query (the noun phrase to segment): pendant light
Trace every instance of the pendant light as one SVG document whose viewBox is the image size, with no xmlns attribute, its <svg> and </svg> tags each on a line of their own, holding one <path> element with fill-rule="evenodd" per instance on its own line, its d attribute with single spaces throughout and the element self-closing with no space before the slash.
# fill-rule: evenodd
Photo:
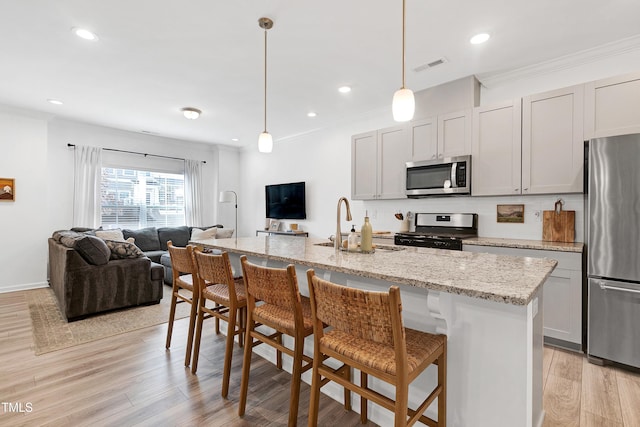
<svg viewBox="0 0 640 427">
<path fill-rule="evenodd" d="M 273 140 L 271 135 L 267 131 L 267 31 L 273 27 L 273 22 L 270 18 L 261 17 L 258 22 L 260 27 L 264 29 L 264 131 L 259 135 L 258 144 L 259 152 L 270 153 L 273 147 Z"/>
<path fill-rule="evenodd" d="M 406 0 L 402 0 L 402 15 L 402 87 L 394 93 L 392 105 L 392 109 L 394 120 L 398 122 L 405 122 L 411 120 L 413 117 L 415 109 L 415 102 L 413 92 L 409 89 L 405 88 L 405 19 L 406 15 L 405 8 L 406 8 L 405 4 Z"/>
</svg>

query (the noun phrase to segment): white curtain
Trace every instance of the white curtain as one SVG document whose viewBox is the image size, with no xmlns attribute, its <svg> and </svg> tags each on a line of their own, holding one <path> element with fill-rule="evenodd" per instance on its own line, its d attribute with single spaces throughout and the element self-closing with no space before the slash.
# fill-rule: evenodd
<svg viewBox="0 0 640 427">
<path fill-rule="evenodd" d="M 185 215 L 186 225 L 191 226 L 204 226 L 203 222 L 202 207 L 202 161 L 184 159 L 185 204 Z"/>
<path fill-rule="evenodd" d="M 74 172 L 74 190 L 73 223 L 73 227 L 86 227 L 97 228 L 101 222 L 101 208 L 100 204 L 101 198 L 100 191 L 102 159 L 102 149 L 98 147 L 81 146 L 75 145 Z"/>
</svg>

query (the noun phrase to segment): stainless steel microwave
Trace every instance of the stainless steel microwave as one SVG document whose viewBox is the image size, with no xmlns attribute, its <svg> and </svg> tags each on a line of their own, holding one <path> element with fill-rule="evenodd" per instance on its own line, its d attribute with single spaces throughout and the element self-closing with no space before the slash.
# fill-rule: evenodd
<svg viewBox="0 0 640 427">
<path fill-rule="evenodd" d="M 471 192 L 471 156 L 467 155 L 426 161 L 406 162 L 406 195 L 410 198 L 415 198 L 431 196 L 456 195 L 469 195 Z"/>
</svg>

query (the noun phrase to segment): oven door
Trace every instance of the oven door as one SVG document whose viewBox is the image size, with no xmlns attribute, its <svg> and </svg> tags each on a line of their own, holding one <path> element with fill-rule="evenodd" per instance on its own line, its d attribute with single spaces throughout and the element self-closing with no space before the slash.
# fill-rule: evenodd
<svg viewBox="0 0 640 427">
<path fill-rule="evenodd" d="M 408 197 L 413 198 L 437 195 L 466 195 L 470 194 L 470 156 L 461 156 L 435 160 L 406 163 L 406 193 Z"/>
</svg>

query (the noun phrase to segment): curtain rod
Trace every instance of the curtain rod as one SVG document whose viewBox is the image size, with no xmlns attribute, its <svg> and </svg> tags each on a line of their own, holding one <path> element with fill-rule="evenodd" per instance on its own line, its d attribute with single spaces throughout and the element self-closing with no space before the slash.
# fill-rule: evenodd
<svg viewBox="0 0 640 427">
<path fill-rule="evenodd" d="M 184 158 L 180 158 L 168 156 L 151 154 L 144 153 L 131 151 L 115 149 L 107 148 L 102 148 L 103 150 L 110 151 L 127 153 L 132 154 L 142 155 L 146 157 L 149 156 L 164 158 L 184 161 L 185 159 Z M 67 146 L 70 147 L 74 147 L 75 149 L 75 144 L 68 143 Z M 201 162 L 206 164 L 206 160 Z"/>
</svg>

